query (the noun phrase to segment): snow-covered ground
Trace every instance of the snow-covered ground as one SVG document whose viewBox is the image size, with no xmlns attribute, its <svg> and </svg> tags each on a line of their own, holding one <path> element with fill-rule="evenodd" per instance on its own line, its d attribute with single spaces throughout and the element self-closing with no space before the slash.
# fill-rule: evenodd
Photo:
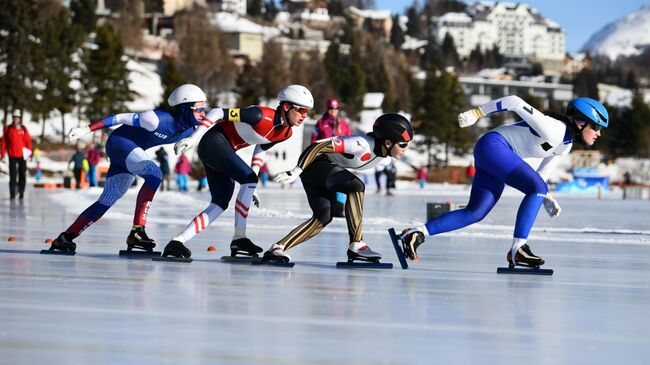
<svg viewBox="0 0 650 365">
<path fill-rule="evenodd" d="M 396 264 L 392 270 L 336 270 L 335 262 L 344 260 L 348 238 L 345 220 L 337 218 L 318 236 L 289 251 L 296 265 L 293 269 L 230 264 L 218 260 L 227 253 L 233 230 L 232 208 L 189 243 L 195 262 L 183 264 L 121 259 L 117 256 L 131 227 L 137 189 L 131 189 L 104 217 L 79 236 L 76 257 L 38 255 L 46 238 L 53 238 L 70 224 L 82 210 L 99 196 L 101 189 L 40 191 L 29 186 L 24 202 L 9 201 L 6 180 L 0 182 L 0 363 L 133 364 L 333 364 L 530 363 L 534 364 L 609 363 L 644 364 L 650 355 L 650 317 L 646 316 L 650 303 L 650 233 L 648 200 L 621 200 L 620 190 L 601 196 L 557 193 L 563 214 L 551 220 L 542 209 L 529 239 L 534 250 L 556 271 L 552 277 L 496 275 L 496 267 L 504 265 L 521 194 L 509 189 L 486 220 L 465 229 L 431 238 L 419 249 L 420 260 L 401 270 L 385 230 L 389 227 L 401 228 L 425 220 L 426 202 L 466 203 L 468 189 L 458 185 L 429 185 L 423 191 L 408 183 L 400 183 L 393 197 L 378 195 L 370 185 L 365 199 L 364 240 L 384 256 L 383 261 Z M 248 236 L 265 249 L 310 215 L 302 189 L 271 186 L 260 190 L 262 206 L 250 210 Z M 158 192 L 146 228 L 160 248 L 209 203 L 209 193 Z M 217 253 L 205 250 L 215 245 Z"/>
</svg>

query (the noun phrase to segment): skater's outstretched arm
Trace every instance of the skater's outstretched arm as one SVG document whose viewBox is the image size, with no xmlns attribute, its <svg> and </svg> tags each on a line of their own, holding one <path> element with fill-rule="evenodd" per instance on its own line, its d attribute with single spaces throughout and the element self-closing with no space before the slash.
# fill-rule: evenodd
<svg viewBox="0 0 650 365">
<path fill-rule="evenodd" d="M 528 104 L 518 96 L 512 95 L 491 101 L 478 107 L 459 114 L 458 119 L 460 127 L 466 127 L 474 124 L 480 118 L 498 112 L 511 111 L 516 113 L 520 117 L 543 138 L 547 138 L 552 131 L 552 125 L 546 122 L 546 116 Z"/>
<path fill-rule="evenodd" d="M 153 109 L 142 113 L 122 113 L 109 116 L 85 126 L 73 128 L 69 131 L 68 136 L 71 141 L 78 139 L 91 132 L 101 129 L 123 124 L 136 127 L 140 127 L 151 132 L 157 129 L 160 122 L 158 115 Z"/>
<path fill-rule="evenodd" d="M 319 156 L 325 153 L 334 153 L 336 151 L 333 140 L 329 140 L 317 141 L 309 146 L 304 150 L 299 158 L 297 166 L 289 171 L 280 172 L 275 178 L 274 181 L 278 183 L 291 183 L 296 180 L 303 170 Z"/>
<path fill-rule="evenodd" d="M 177 155 L 179 155 L 185 152 L 195 145 L 201 140 L 202 136 L 218 122 L 224 120 L 224 116 L 227 111 L 226 109 L 218 108 L 214 108 L 209 111 L 204 119 L 200 123 L 192 134 L 188 137 L 178 142 L 174 146 L 174 150 Z"/>
</svg>

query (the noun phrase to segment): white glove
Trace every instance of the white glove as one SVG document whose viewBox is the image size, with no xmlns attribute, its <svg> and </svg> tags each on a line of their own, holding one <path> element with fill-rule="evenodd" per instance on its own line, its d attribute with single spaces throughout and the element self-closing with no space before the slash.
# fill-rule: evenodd
<svg viewBox="0 0 650 365">
<path fill-rule="evenodd" d="M 253 199 L 252 197 L 253 204 L 257 207 L 261 206 L 260 205 L 260 200 L 259 196 L 256 191 L 253 194 Z"/>
<path fill-rule="evenodd" d="M 176 154 L 176 155 L 180 155 L 185 152 L 187 151 L 195 145 L 197 141 L 196 133 L 195 133 L 190 136 L 178 142 L 174 145 L 174 150 Z"/>
<path fill-rule="evenodd" d="M 274 182 L 279 183 L 287 183 L 289 184 L 294 182 L 299 176 L 302 173 L 303 169 L 297 166 L 292 169 L 293 170 L 278 173 L 274 179 Z"/>
<path fill-rule="evenodd" d="M 458 115 L 458 122 L 460 127 L 463 128 L 470 126 L 476 123 L 481 117 L 486 116 L 479 106 L 475 108 L 464 112 Z"/>
<path fill-rule="evenodd" d="M 78 139 L 90 133 L 91 131 L 89 126 L 82 126 L 84 127 L 80 127 L 72 128 L 68 133 L 68 137 L 70 141 L 73 141 Z"/>
<path fill-rule="evenodd" d="M 555 199 L 549 195 L 547 195 L 544 200 L 543 204 L 545 209 L 551 218 L 559 215 L 561 212 L 561 208 L 560 206 Z"/>
</svg>

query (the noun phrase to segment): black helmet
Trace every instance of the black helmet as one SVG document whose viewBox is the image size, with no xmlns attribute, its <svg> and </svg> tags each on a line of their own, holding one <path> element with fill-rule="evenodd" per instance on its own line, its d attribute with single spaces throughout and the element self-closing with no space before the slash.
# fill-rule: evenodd
<svg viewBox="0 0 650 365">
<path fill-rule="evenodd" d="M 377 118 L 373 125 L 373 133 L 378 140 L 389 140 L 395 142 L 408 142 L 412 140 L 414 133 L 410 121 L 402 115 L 395 113 L 386 113 Z"/>
</svg>

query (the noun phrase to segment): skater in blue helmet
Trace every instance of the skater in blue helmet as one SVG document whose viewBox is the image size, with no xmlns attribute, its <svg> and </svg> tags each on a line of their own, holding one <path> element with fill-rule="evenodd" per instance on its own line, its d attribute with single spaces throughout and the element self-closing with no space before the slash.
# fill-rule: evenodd
<svg viewBox="0 0 650 365">
<path fill-rule="evenodd" d="M 560 205 L 549 193 L 546 181 L 561 155 L 567 155 L 575 142 L 591 147 L 601 135 L 602 128 L 608 128 L 609 120 L 608 112 L 602 104 L 590 98 L 577 98 L 570 102 L 564 115 L 545 115 L 532 107 L 517 96 L 506 96 L 462 113 L 458 117 L 460 127 L 472 126 L 479 118 L 496 112 L 509 111 L 515 112 L 522 120 L 516 123 L 497 127 L 481 137 L 474 146 L 474 155 L 476 170 L 469 201 L 465 208 L 449 212 L 420 226 L 405 229 L 401 235 L 405 255 L 412 259 L 416 259 L 418 246 L 424 242 L 424 237 L 459 229 L 482 220 L 497 203 L 506 184 L 522 192 L 525 196 L 518 210 L 511 249 L 505 257 L 510 265 L 538 267 L 544 264 L 544 259 L 533 254 L 526 241 L 542 204 L 552 218 L 561 213 Z M 540 166 L 535 170 L 522 158 L 542 158 Z"/>
<path fill-rule="evenodd" d="M 145 150 L 152 147 L 176 142 L 190 136 L 206 115 L 206 96 L 200 88 L 192 84 L 184 84 L 175 89 L 168 98 L 169 105 L 175 109 L 171 113 L 155 109 L 139 113 L 124 113 L 112 115 L 83 127 L 72 128 L 68 134 L 70 141 L 75 140 L 93 131 L 117 125 L 122 125 L 113 131 L 106 142 L 106 153 L 111 162 L 106 178 L 104 189 L 98 200 L 86 209 L 66 231 L 62 232 L 52 243 L 49 251 L 75 252 L 76 244 L 72 240 L 80 235 L 87 228 L 102 217 L 111 206 L 126 193 L 137 175 L 144 178 L 144 183 L 139 192 L 137 198 L 132 231 L 126 241 L 129 250 L 135 248 L 150 252 L 155 246 L 154 241 L 148 237 L 144 229 L 146 223 L 148 211 L 162 178 L 162 171 Z"/>
</svg>

